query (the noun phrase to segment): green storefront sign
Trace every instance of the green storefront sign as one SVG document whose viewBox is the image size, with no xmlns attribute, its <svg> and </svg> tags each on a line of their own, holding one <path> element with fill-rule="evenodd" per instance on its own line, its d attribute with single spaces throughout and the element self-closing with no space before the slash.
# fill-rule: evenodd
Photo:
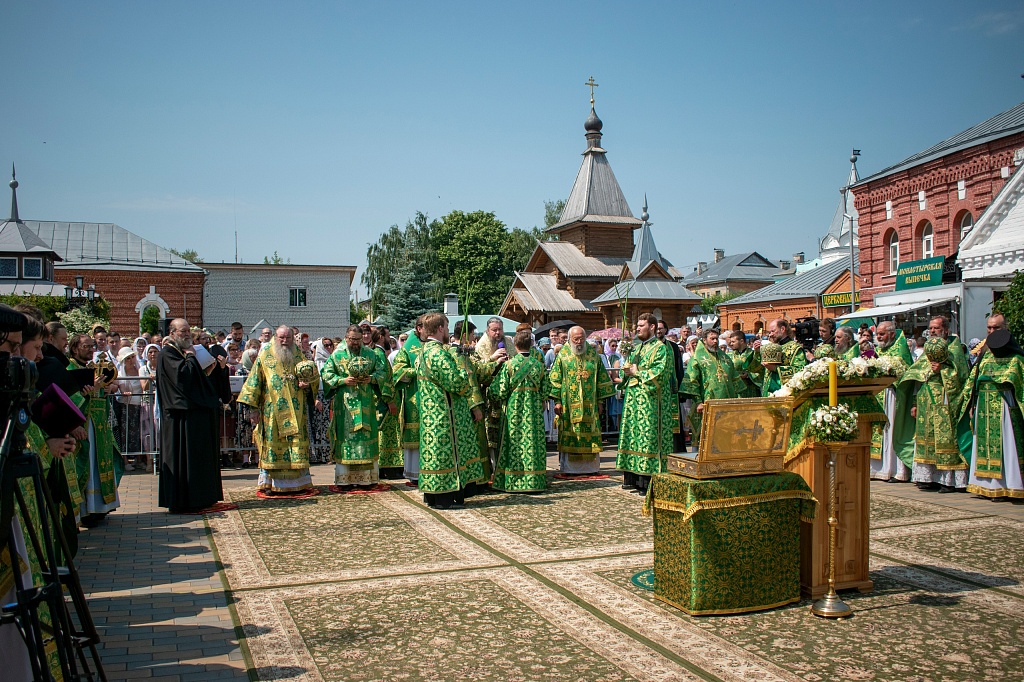
<svg viewBox="0 0 1024 682">
<path fill-rule="evenodd" d="M 897 272 L 895 286 L 896 291 L 927 287 L 941 284 L 944 264 L 944 256 L 908 262 L 900 265 Z"/>
<path fill-rule="evenodd" d="M 821 301 L 823 307 L 830 307 L 851 306 L 851 292 L 846 292 L 844 293 L 822 294 Z M 859 291 L 857 292 L 856 301 L 858 305 L 861 300 Z"/>
</svg>

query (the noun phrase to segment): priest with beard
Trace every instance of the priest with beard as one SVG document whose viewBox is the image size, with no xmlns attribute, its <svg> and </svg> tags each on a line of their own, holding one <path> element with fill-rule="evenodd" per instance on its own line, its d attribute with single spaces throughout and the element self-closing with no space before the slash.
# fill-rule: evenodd
<svg viewBox="0 0 1024 682">
<path fill-rule="evenodd" d="M 160 450 L 159 505 L 168 508 L 170 513 L 192 513 L 206 508 L 223 499 L 219 459 L 218 430 L 218 412 L 219 402 L 215 388 L 194 354 L 190 329 L 186 320 L 178 318 L 169 324 L 169 343 L 165 344 L 157 359 L 157 392 L 161 415 Z"/>
<path fill-rule="evenodd" d="M 257 486 L 260 491 L 278 494 L 300 494 L 312 488 L 309 466 L 309 440 L 306 391 L 316 392 L 319 386 L 319 377 L 314 378 L 312 385 L 300 379 L 295 374 L 296 365 L 304 359 L 295 342 L 293 329 L 282 324 L 276 331 L 272 342 L 262 348 L 236 401 L 254 408 L 250 419 L 255 427 L 253 438 L 258 450 L 260 472 Z"/>
</svg>

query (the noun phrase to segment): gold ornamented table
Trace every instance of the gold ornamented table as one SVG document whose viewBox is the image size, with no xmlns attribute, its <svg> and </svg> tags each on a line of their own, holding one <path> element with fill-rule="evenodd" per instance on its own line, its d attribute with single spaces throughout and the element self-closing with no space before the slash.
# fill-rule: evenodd
<svg viewBox="0 0 1024 682">
<path fill-rule="evenodd" d="M 644 509 L 653 514 L 655 590 L 656 597 L 692 615 L 732 614 L 773 608 L 800 600 L 800 522 L 814 518 L 816 503 L 811 490 L 798 474 L 783 472 L 767 475 L 698 480 L 671 474 L 660 474 L 653 477 Z"/>
</svg>

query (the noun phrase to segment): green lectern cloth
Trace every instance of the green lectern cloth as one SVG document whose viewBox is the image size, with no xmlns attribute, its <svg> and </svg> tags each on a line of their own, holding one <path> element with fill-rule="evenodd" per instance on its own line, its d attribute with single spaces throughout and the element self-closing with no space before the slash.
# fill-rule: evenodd
<svg viewBox="0 0 1024 682">
<path fill-rule="evenodd" d="M 655 596 L 693 615 L 729 614 L 773 608 L 800 600 L 800 521 L 814 518 L 816 502 L 810 489 L 799 475 L 787 471 L 778 474 L 707 480 L 695 480 L 672 474 L 660 474 L 653 477 L 644 510 L 653 512 Z"/>
</svg>

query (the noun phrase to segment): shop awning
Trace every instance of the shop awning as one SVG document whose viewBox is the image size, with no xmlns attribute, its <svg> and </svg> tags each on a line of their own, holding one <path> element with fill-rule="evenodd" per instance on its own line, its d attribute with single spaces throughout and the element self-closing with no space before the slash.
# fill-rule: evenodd
<svg viewBox="0 0 1024 682">
<path fill-rule="evenodd" d="M 860 310 L 835 318 L 839 321 L 857 318 L 864 318 L 868 317 L 873 318 L 884 317 L 944 304 L 955 299 L 954 295 L 929 300 L 906 303 L 895 304 Z"/>
</svg>

